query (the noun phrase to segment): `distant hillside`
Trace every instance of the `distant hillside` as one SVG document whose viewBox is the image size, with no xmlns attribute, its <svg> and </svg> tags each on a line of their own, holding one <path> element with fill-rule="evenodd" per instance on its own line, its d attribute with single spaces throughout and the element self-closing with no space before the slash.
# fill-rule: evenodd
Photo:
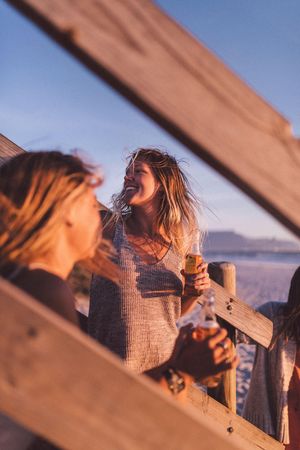
<svg viewBox="0 0 300 450">
<path fill-rule="evenodd" d="M 233 231 L 210 231 L 207 236 L 204 243 L 204 250 L 207 252 L 255 252 L 259 251 L 262 252 L 288 252 L 295 253 L 300 252 L 300 244 L 292 241 L 280 240 L 273 238 L 268 239 L 264 238 L 255 239 L 253 238 L 248 238 Z"/>
</svg>

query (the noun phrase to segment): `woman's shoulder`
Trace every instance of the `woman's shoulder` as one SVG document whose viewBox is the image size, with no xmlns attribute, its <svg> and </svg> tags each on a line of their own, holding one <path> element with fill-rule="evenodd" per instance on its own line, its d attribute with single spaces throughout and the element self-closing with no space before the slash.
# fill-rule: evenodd
<svg viewBox="0 0 300 450">
<path fill-rule="evenodd" d="M 258 307 L 257 310 L 259 312 L 271 320 L 277 316 L 283 311 L 285 304 L 284 302 L 280 302 L 270 301 L 272 302 L 267 302 Z"/>
<path fill-rule="evenodd" d="M 51 272 L 38 268 L 31 270 L 23 266 L 16 274 L 12 279 L 13 284 L 22 287 L 28 286 L 28 289 L 33 289 L 38 288 L 41 290 L 45 290 L 47 286 L 51 285 L 51 287 L 64 290 L 67 289 L 67 283 L 60 277 Z"/>
<path fill-rule="evenodd" d="M 67 282 L 58 276 L 42 269 L 38 269 L 30 270 L 26 268 L 22 268 L 13 279 L 8 280 L 33 297 L 41 303 L 53 310 L 65 318 L 74 323 L 78 323 L 75 308 L 75 298 Z"/>
</svg>

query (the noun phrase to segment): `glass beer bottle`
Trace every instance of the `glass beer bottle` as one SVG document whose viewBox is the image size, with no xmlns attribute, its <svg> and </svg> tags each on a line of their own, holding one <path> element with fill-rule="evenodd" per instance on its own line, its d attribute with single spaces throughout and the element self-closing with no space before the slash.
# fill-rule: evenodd
<svg viewBox="0 0 300 450">
<path fill-rule="evenodd" d="M 219 323 L 217 321 L 215 311 L 215 291 L 211 288 L 204 291 L 204 296 L 200 313 L 199 319 L 194 331 L 194 338 L 201 341 L 208 337 L 212 336 L 216 334 L 220 327 Z M 200 383 L 210 388 L 216 387 L 220 382 L 222 377 L 222 373 L 215 375 L 201 379 Z"/>
<path fill-rule="evenodd" d="M 198 229 L 193 237 L 192 245 L 190 249 L 186 256 L 185 261 L 185 266 L 184 271 L 188 278 L 189 275 L 198 274 L 198 266 L 204 261 L 201 254 L 200 233 Z M 196 292 L 194 288 L 187 285 L 184 286 L 184 291 L 183 295 L 200 295 L 200 293 Z"/>
</svg>

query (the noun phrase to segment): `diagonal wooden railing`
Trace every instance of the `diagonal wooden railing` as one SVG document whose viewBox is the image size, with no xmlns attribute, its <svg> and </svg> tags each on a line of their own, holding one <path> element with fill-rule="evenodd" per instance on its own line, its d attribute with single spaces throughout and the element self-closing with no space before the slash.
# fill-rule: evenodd
<svg viewBox="0 0 300 450">
<path fill-rule="evenodd" d="M 0 165 L 6 161 L 4 160 L 6 160 L 18 154 L 24 152 L 24 150 L 11 141 L 6 137 L 1 134 L 0 135 Z"/>
<path fill-rule="evenodd" d="M 1 411 L 36 433 L 41 435 L 65 449 L 78 450 L 88 449 L 131 450 L 162 448 L 176 450 L 191 449 L 247 449 L 237 433 L 226 436 L 227 432 L 220 427 L 216 430 L 215 424 L 198 414 L 196 409 L 180 407 L 174 399 L 169 399 L 153 382 L 142 376 L 138 376 L 125 369 L 117 357 L 56 314 L 4 280 L 0 278 L 0 315 L 1 319 L 0 340 L 0 385 Z"/>
<path fill-rule="evenodd" d="M 4 385 L 0 386 L 0 394 L 3 399 L 1 406 L 4 412 L 34 431 L 69 449 L 84 448 L 80 446 L 87 437 L 85 432 L 82 432 L 82 440 L 78 440 L 77 434 L 72 432 L 66 436 L 62 430 L 57 433 L 52 430 L 54 420 L 52 414 L 66 420 L 70 421 L 71 430 L 78 425 L 70 411 L 73 407 L 73 403 L 77 398 L 63 397 L 69 409 L 63 412 L 54 404 L 48 404 L 49 399 L 41 397 L 42 403 L 36 403 L 34 386 L 30 386 L 31 391 L 27 392 L 27 385 L 23 386 L 19 381 L 14 382 L 18 387 L 19 391 L 16 398 L 12 396 L 13 390 L 6 388 L 10 378 L 10 364 L 17 368 L 26 361 L 31 361 L 31 365 L 28 366 L 29 376 L 37 382 L 37 390 L 41 390 L 40 383 L 44 383 L 45 389 L 47 385 L 46 374 L 51 381 L 47 389 L 52 390 L 55 377 L 48 365 L 54 364 L 60 366 L 53 369 L 63 373 L 72 380 L 75 376 L 74 384 L 80 389 L 81 383 L 76 376 L 82 376 L 78 369 L 68 365 L 67 367 L 54 357 L 53 361 L 46 356 L 42 361 L 36 361 L 36 365 L 41 364 L 40 372 L 34 373 L 34 356 L 30 357 L 26 346 L 22 344 L 19 348 L 20 354 L 15 350 L 10 353 L 6 351 L 0 361 L 0 371 L 6 371 L 1 374 Z M 243 441 L 243 448 L 259 450 L 259 449 L 272 450 L 283 449 L 282 445 L 261 431 L 197 388 L 191 387 L 189 393 L 190 402 L 197 407 L 197 420 L 208 419 L 218 423 L 219 431 L 230 439 L 232 435 L 237 436 Z M 268 347 L 272 334 L 272 322 L 239 299 L 229 293 L 217 283 L 211 282 L 216 291 L 217 309 L 218 315 L 237 328 L 247 334 L 262 345 Z M 24 319 L 27 315 L 26 308 L 36 303 L 26 303 L 29 297 L 15 289 L 2 279 L 0 285 L 0 316 L 5 317 L 6 329 L 0 333 L 3 344 L 7 350 L 11 347 L 10 339 L 16 340 L 18 346 L 23 339 L 19 336 L 27 333 L 31 338 L 38 334 L 32 323 L 25 320 L 27 332 L 23 329 L 24 324 L 21 320 L 21 332 L 19 328 L 18 317 L 14 311 L 14 298 L 22 304 Z M 90 411 L 97 416 L 92 419 L 86 412 L 86 406 L 79 405 L 75 410 L 80 420 L 86 419 L 80 425 L 90 431 L 90 421 L 97 420 L 103 420 L 102 413 L 89 404 Z M 123 430 L 119 431 L 123 444 L 120 448 L 127 449 L 127 439 L 133 449 L 150 449 L 153 442 L 139 442 L 140 434 L 136 436 L 136 441 Z M 14 144 L 4 136 L 0 134 L 0 157 L 4 159 L 23 150 Z M 115 390 L 114 383 L 119 383 L 118 379 L 113 380 L 113 376 L 110 373 L 109 378 L 114 381 L 107 388 L 107 394 L 110 395 L 110 389 Z M 18 402 L 26 397 L 26 404 L 23 409 L 17 409 Z M 63 351 L 71 352 L 69 348 L 60 347 L 59 354 L 63 358 Z M 50 311 L 43 320 L 53 319 L 55 314 Z M 37 304 L 33 310 L 45 312 L 45 308 Z M 114 443 L 115 436 L 111 436 L 110 448 L 115 449 L 114 445 L 121 445 Z M 49 337 L 44 330 L 47 336 L 48 346 L 53 339 L 52 328 Z M 169 447 L 173 449 L 181 449 L 182 442 L 179 438 L 177 447 Z M 122 397 L 122 393 L 117 391 L 126 406 L 128 397 Z M 157 439 L 164 441 L 163 433 L 157 431 L 158 435 Z M 54 321 L 62 326 L 64 321 L 58 317 Z M 99 391 L 99 402 L 102 401 L 103 389 Z M 78 344 L 76 340 L 73 344 L 72 350 L 76 354 L 75 348 Z M 101 429 L 96 436 L 96 440 L 102 438 Z M 48 406 L 51 410 L 47 416 L 43 416 Z M 73 335 L 77 336 L 79 332 L 71 327 Z M 133 386 L 130 395 L 138 395 Z M 41 423 L 36 423 L 37 417 L 44 417 Z M 93 396 L 88 392 L 83 390 L 82 395 Z M 94 441 L 86 441 L 93 449 Z M 71 326 L 65 322 L 67 333 Z M 107 407 L 105 398 L 103 400 L 103 409 Z M 9 366 L 4 358 L 11 358 Z M 69 445 L 73 438 L 77 443 Z M 216 439 L 213 448 L 218 448 Z M 28 417 L 28 407 L 32 413 Z M 60 334 L 62 340 L 68 339 Z M 58 346 L 59 339 L 53 343 Z M 29 307 L 29 318 L 32 312 Z M 45 370 L 45 374 L 43 376 L 41 370 Z M 123 384 L 124 389 L 127 389 L 127 385 Z M 119 414 L 125 414 L 124 409 Z M 28 342 L 35 342 L 33 338 Z M 148 417 L 144 416 L 144 420 L 148 420 Z M 222 450 L 227 447 L 220 446 Z M 190 445 L 189 449 L 195 448 Z M 59 332 L 63 333 L 61 327 Z M 243 320 L 244 316 L 248 320 Z M 18 340 L 15 335 L 19 335 Z M 97 364 L 101 364 L 100 359 Z M 69 433 L 67 428 L 65 433 Z"/>
</svg>

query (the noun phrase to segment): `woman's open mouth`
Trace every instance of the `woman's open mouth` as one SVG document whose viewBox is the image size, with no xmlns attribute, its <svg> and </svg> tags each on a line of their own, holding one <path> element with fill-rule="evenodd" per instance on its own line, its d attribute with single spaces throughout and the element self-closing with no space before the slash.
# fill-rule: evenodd
<svg viewBox="0 0 300 450">
<path fill-rule="evenodd" d="M 136 191 L 138 190 L 138 187 L 134 186 L 126 186 L 128 187 L 124 187 L 126 188 L 124 189 L 126 193 Z"/>
</svg>

